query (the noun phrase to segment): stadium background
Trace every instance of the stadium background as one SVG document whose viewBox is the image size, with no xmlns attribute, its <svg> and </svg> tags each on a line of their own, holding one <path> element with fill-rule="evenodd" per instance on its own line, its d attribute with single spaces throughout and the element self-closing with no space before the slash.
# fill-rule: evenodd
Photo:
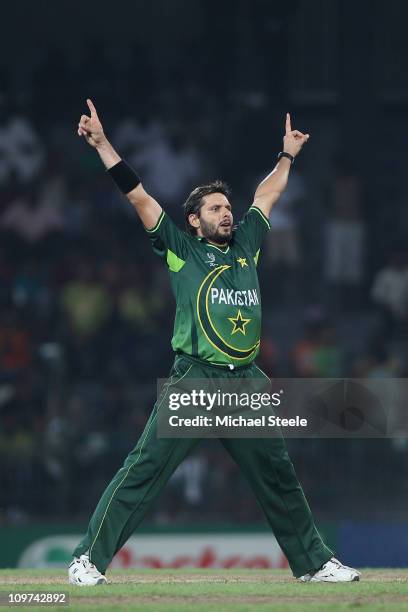
<svg viewBox="0 0 408 612">
<path fill-rule="evenodd" d="M 106 177 L 97 155 L 75 133 L 87 97 L 94 99 L 107 133 L 119 150 L 139 171 L 147 188 L 181 224 L 181 204 L 195 184 L 222 177 L 232 185 L 234 212 L 238 218 L 250 203 L 257 182 L 273 166 L 282 141 L 284 113 L 291 110 L 294 127 L 311 133 L 311 141 L 296 161 L 288 191 L 271 218 L 273 229 L 264 248 L 260 273 L 263 281 L 264 327 L 260 364 L 270 375 L 332 377 L 406 377 L 408 364 L 407 163 L 408 40 L 404 31 L 408 9 L 403 1 L 298 0 L 286 3 L 257 0 L 121 2 L 114 4 L 60 2 L 8 2 L 2 14 L 6 25 L 0 41 L 0 536 L 0 565 L 17 564 L 27 544 L 49 535 L 80 534 L 104 487 L 138 437 L 154 401 L 156 377 L 166 376 L 172 357 L 169 346 L 174 308 L 164 265 L 155 257 L 134 213 Z M 402 565 L 408 540 L 406 522 L 408 495 L 408 443 L 403 430 L 398 438 L 382 440 L 289 440 L 290 453 L 318 522 L 350 564 Z M 203 442 L 177 471 L 142 528 L 163 545 L 165 533 L 234 535 L 233 539 L 267 530 L 250 488 L 217 442 Z M 52 545 L 38 563 L 65 563 L 63 543 Z M 185 546 L 190 551 L 198 542 L 192 538 Z"/>
</svg>

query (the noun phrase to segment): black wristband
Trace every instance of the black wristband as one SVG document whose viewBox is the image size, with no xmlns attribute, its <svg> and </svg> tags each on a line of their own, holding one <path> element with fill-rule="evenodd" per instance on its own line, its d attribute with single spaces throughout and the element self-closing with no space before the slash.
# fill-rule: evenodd
<svg viewBox="0 0 408 612">
<path fill-rule="evenodd" d="M 278 160 L 279 160 L 283 157 L 284 157 L 288 158 L 291 162 L 291 164 L 293 164 L 295 159 L 294 156 L 284 151 L 283 151 L 278 154 Z"/>
<path fill-rule="evenodd" d="M 124 195 L 128 194 L 140 184 L 141 180 L 137 173 L 123 160 L 121 160 L 116 164 L 109 169 L 107 171 L 117 186 Z"/>
</svg>

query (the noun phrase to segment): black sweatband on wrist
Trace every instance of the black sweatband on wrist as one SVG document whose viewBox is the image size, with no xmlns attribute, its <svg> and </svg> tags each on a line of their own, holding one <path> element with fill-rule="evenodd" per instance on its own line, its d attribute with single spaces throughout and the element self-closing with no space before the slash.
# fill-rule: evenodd
<svg viewBox="0 0 408 612">
<path fill-rule="evenodd" d="M 284 151 L 283 151 L 278 154 L 278 160 L 279 160 L 283 157 L 284 157 L 288 158 L 291 162 L 291 164 L 293 164 L 295 159 L 294 156 Z"/>
<path fill-rule="evenodd" d="M 126 195 L 138 186 L 141 182 L 141 180 L 137 173 L 123 160 L 122 160 L 107 170 L 113 180 L 122 193 Z"/>
</svg>

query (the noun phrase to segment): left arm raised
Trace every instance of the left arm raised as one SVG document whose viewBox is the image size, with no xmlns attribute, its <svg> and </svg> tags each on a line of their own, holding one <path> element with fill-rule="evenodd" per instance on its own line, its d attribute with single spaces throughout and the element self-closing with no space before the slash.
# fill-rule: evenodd
<svg viewBox="0 0 408 612">
<path fill-rule="evenodd" d="M 286 187 L 288 181 L 291 164 L 291 162 L 287 157 L 282 157 L 277 164 L 274 169 L 258 186 L 255 193 L 253 205 L 257 207 L 268 217 L 274 204 L 275 204 Z M 283 150 L 294 157 L 299 153 L 302 147 L 309 139 L 309 134 L 304 134 L 297 130 L 292 130 L 290 116 L 288 112 L 286 116 L 285 133 L 283 141 Z"/>
</svg>

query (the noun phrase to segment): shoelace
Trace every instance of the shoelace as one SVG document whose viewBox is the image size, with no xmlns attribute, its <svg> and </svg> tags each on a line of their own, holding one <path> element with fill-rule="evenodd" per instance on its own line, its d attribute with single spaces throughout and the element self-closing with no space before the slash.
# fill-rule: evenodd
<svg viewBox="0 0 408 612">
<path fill-rule="evenodd" d="M 84 559 L 82 559 L 82 564 L 85 569 L 87 568 L 87 564 L 88 566 L 88 568 L 93 569 L 91 570 L 96 569 L 94 565 L 88 561 Z"/>
<path fill-rule="evenodd" d="M 339 569 L 340 569 L 344 566 L 337 560 L 338 559 L 332 558 L 322 566 L 321 570 L 326 569 L 327 569 L 327 567 L 328 563 L 332 563 L 334 565 Z M 320 571 L 319 569 L 318 571 Z"/>
</svg>

